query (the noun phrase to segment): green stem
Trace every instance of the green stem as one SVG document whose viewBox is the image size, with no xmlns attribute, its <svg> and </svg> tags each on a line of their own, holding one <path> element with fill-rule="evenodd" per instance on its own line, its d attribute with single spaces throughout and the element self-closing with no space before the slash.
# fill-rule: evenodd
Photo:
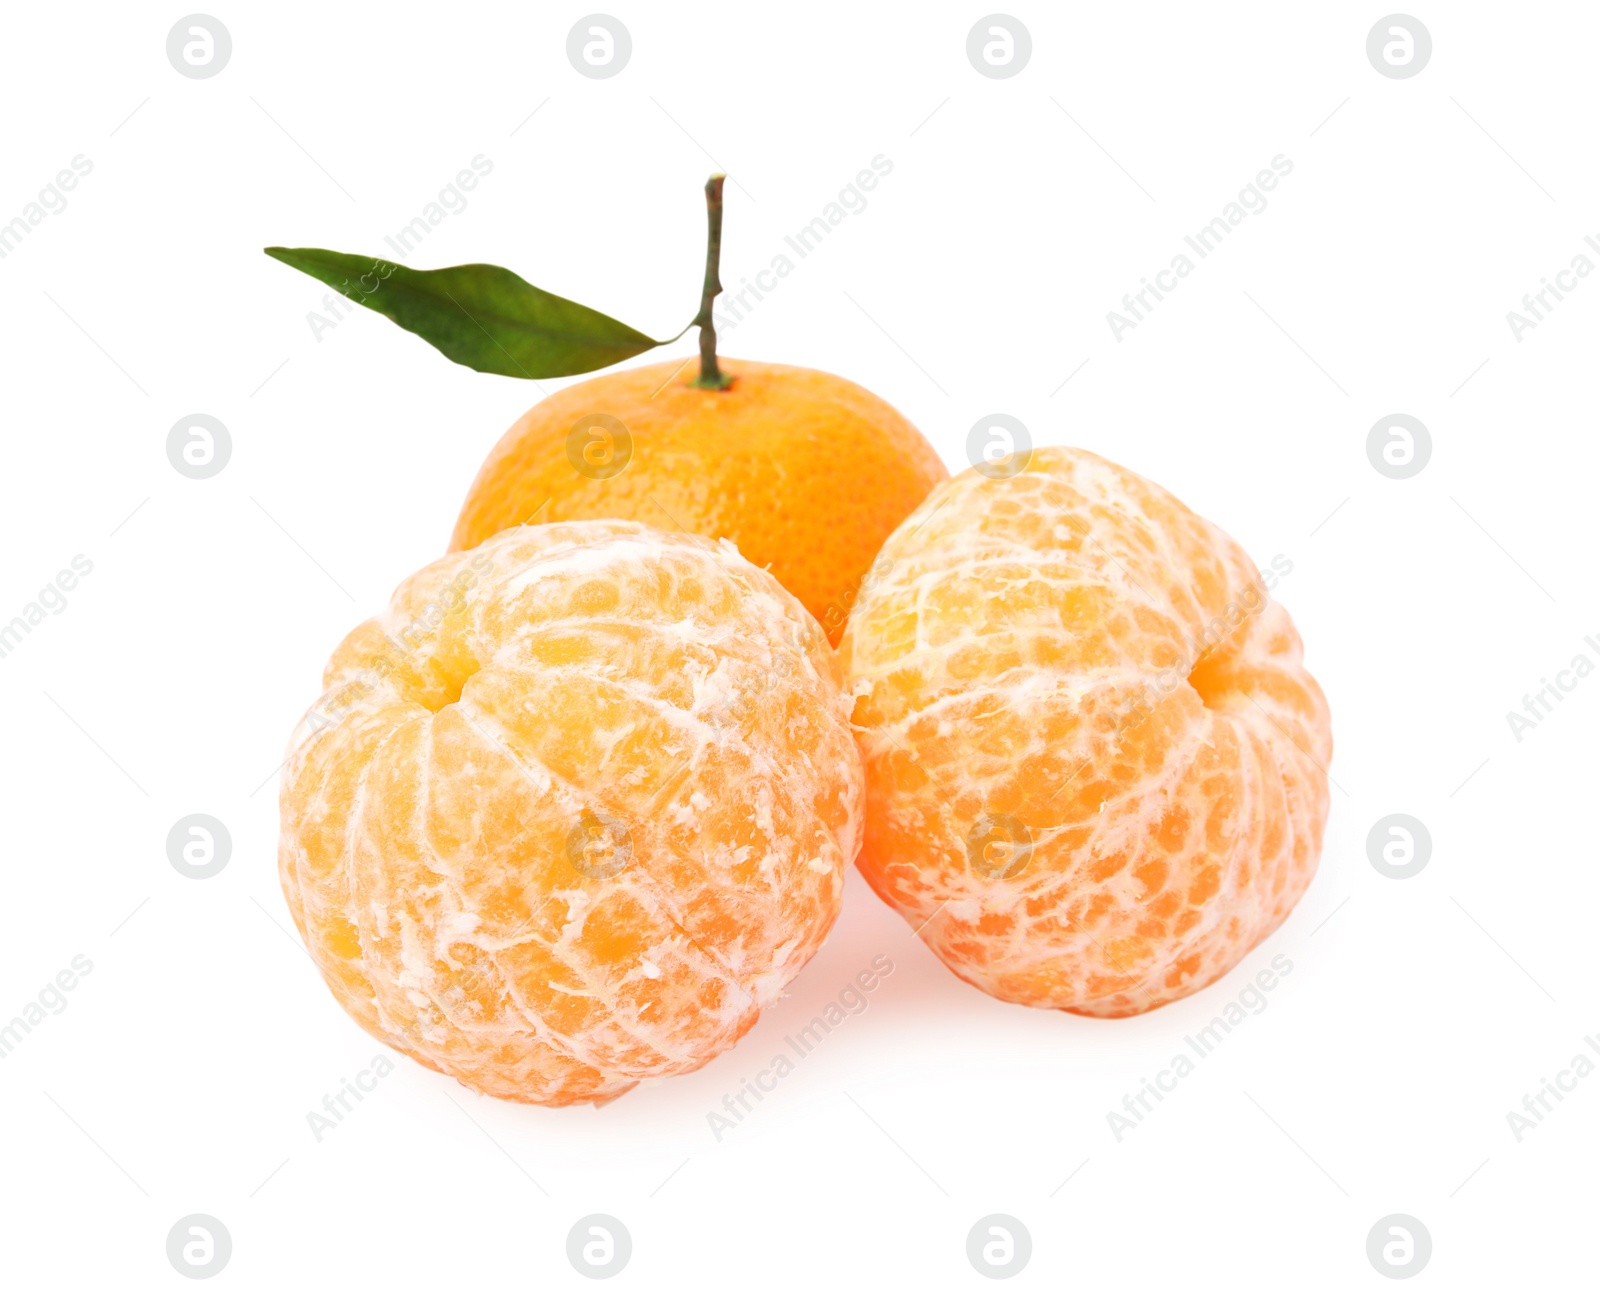
<svg viewBox="0 0 1600 1294">
<path fill-rule="evenodd" d="M 694 321 L 699 327 L 701 365 L 699 375 L 693 385 L 702 389 L 723 390 L 731 385 L 733 379 L 721 372 L 718 364 L 713 309 L 714 299 L 722 290 L 719 274 L 722 220 L 722 193 L 725 176 L 717 172 L 708 179 L 705 186 L 708 220 L 708 241 L 706 267 L 700 313 Z"/>
</svg>

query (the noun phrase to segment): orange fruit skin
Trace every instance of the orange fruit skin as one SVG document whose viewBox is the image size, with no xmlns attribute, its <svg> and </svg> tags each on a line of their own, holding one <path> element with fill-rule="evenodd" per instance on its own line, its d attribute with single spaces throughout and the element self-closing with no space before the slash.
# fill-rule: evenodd
<svg viewBox="0 0 1600 1294">
<path fill-rule="evenodd" d="M 846 379 L 805 368 L 723 359 L 719 363 L 734 383 L 725 391 L 692 387 L 699 362 L 674 361 L 614 372 L 568 387 L 539 403 L 513 425 L 492 451 L 470 489 L 451 540 L 451 551 L 472 547 L 503 528 L 525 522 L 614 517 L 731 540 L 751 563 L 769 569 L 821 623 L 835 646 L 858 588 L 887 534 L 948 474 L 937 454 L 915 428 L 886 402 Z M 631 453 L 620 473 L 601 480 L 577 470 L 568 454 L 578 421 L 596 413 L 620 421 L 631 437 Z M 580 429 L 575 438 L 608 468 L 622 460 L 619 438 Z"/>
<path fill-rule="evenodd" d="M 516 527 L 430 565 L 400 585 L 385 612 L 352 631 L 328 662 L 324 693 L 295 730 L 281 782 L 280 880 L 296 925 L 335 998 L 373 1036 L 483 1093 L 547 1105 L 608 1101 L 646 1078 L 691 1071 L 734 1044 L 819 947 L 839 909 L 844 869 L 859 848 L 862 774 L 836 654 L 795 598 L 728 544 L 617 520 Z"/>
<path fill-rule="evenodd" d="M 840 650 L 857 699 L 854 716 L 867 770 L 868 798 L 860 872 L 959 977 L 1007 1001 L 1108 1018 L 1140 1013 L 1196 991 L 1223 974 L 1283 921 L 1314 875 L 1328 806 L 1329 707 L 1303 664 L 1298 633 L 1239 546 L 1160 487 L 1082 449 L 1043 449 L 1012 479 L 991 479 L 969 470 L 942 486 L 887 540 L 872 583 L 855 605 Z"/>
</svg>

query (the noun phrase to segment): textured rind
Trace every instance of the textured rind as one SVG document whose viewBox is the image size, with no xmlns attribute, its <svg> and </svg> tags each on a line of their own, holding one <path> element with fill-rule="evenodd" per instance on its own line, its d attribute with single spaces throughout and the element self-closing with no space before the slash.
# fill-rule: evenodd
<svg viewBox="0 0 1600 1294">
<path fill-rule="evenodd" d="M 695 388 L 696 365 L 679 361 L 624 369 L 566 387 L 534 406 L 506 432 L 484 463 L 465 500 L 451 542 L 452 550 L 473 546 L 502 528 L 530 520 L 549 521 L 614 517 L 731 540 L 753 564 L 768 569 L 813 613 L 836 644 L 858 586 L 887 534 L 949 473 L 924 437 L 888 403 L 847 379 L 811 369 L 723 358 L 720 367 L 734 382 L 725 392 Z M 628 428 L 632 456 L 618 475 L 596 480 L 579 473 L 568 459 L 568 440 L 579 420 L 600 413 Z"/>
<path fill-rule="evenodd" d="M 838 662 L 816 623 L 777 582 L 724 543 L 654 531 L 637 523 L 597 521 L 513 528 L 432 564 L 399 586 L 386 612 L 353 630 L 331 657 L 322 695 L 295 730 L 281 783 L 280 879 L 295 922 L 333 994 L 368 1032 L 426 1064 L 494 1096 L 551 1105 L 613 1099 L 647 1077 L 691 1071 L 735 1043 L 817 949 L 838 913 L 844 870 L 859 846 L 863 778 Z M 573 829 L 586 821 L 621 823 L 632 851 L 620 872 L 604 874 L 621 852 L 569 851 Z"/>
<path fill-rule="evenodd" d="M 854 715 L 867 769 L 866 837 L 857 865 L 873 889 L 904 916 L 956 975 L 1006 1001 L 1108 1017 L 1141 1013 L 1197 990 L 1223 974 L 1282 922 L 1315 874 L 1327 808 L 1331 731 L 1326 698 L 1302 664 L 1300 636 L 1238 544 L 1159 487 L 1085 450 L 1035 450 L 1027 470 L 1007 480 L 967 471 L 939 488 L 891 535 L 853 612 L 839 651 L 857 698 Z M 980 852 L 999 822 L 1023 846 L 1008 857 Z"/>
</svg>

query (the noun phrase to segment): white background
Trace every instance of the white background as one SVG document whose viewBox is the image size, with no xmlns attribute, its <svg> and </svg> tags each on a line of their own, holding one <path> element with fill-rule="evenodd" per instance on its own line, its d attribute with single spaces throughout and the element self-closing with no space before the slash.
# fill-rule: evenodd
<svg viewBox="0 0 1600 1294">
<path fill-rule="evenodd" d="M 1592 5 L 1429 6 L 1433 60 L 1415 79 L 1387 80 L 1365 58 L 1379 5 L 1014 5 L 1034 48 L 1020 76 L 986 80 L 964 53 L 980 5 L 615 4 L 634 54 L 614 80 L 579 77 L 564 50 L 581 6 L 226 4 L 233 59 L 215 79 L 185 80 L 164 55 L 179 7 L 12 6 L 0 46 L 4 221 L 82 153 L 94 170 L 0 265 L 5 470 L 0 478 L 0 622 L 16 614 L 78 553 L 94 570 L 0 665 L 7 869 L 0 909 L 0 1021 L 83 953 L 94 969 L 0 1066 L 0 1280 L 10 1289 L 189 1289 L 164 1254 L 168 1228 L 189 1212 L 222 1219 L 234 1250 L 211 1289 L 590 1289 L 564 1255 L 568 1228 L 591 1211 L 622 1219 L 635 1248 L 614 1289 L 989 1288 L 964 1254 L 974 1221 L 1004 1211 L 1029 1227 L 1034 1254 L 1013 1289 L 1388 1289 L 1365 1255 L 1372 1223 L 1400 1211 L 1427 1225 L 1434 1251 L 1415 1288 L 1492 1290 L 1590 1278 L 1600 1074 L 1587 1079 L 1518 1143 L 1505 1117 L 1600 1032 L 1594 963 L 1596 675 L 1519 743 L 1504 717 L 1596 635 L 1594 377 L 1600 277 L 1587 280 L 1519 343 L 1505 314 L 1600 235 Z M 1144 472 L 1291 574 L 1278 586 L 1334 708 L 1336 786 L 1321 872 L 1291 919 L 1224 982 L 1146 1017 L 1109 1023 L 1003 1005 L 958 982 L 854 876 L 827 948 L 739 1047 L 696 1074 L 641 1088 L 601 1111 L 499 1104 L 405 1061 L 320 1144 L 305 1116 L 380 1050 L 335 1004 L 298 945 L 275 879 L 275 765 L 333 645 L 407 574 L 441 552 L 477 463 L 540 390 L 457 367 L 366 311 L 312 338 L 323 288 L 259 253 L 274 242 L 375 253 L 479 153 L 494 170 L 410 260 L 424 267 L 484 259 L 664 336 L 697 308 L 706 172 L 729 171 L 724 281 L 754 273 L 880 152 L 894 172 L 723 344 L 725 353 L 830 369 L 883 394 L 961 468 L 967 429 L 996 410 Z M 706 1117 L 878 953 L 896 967 L 870 1001 L 719 1143 Z M 1119 1144 L 1106 1117 L 1279 952 L 1295 967 L 1248 1022 Z M 1227 242 L 1119 342 L 1105 316 L 1280 153 L 1294 170 Z M 214 880 L 179 876 L 164 851 L 170 825 L 198 811 L 228 824 L 234 855 Z M 185 480 L 166 461 L 168 428 L 195 411 L 227 424 L 233 458 L 213 480 Z M 1413 880 L 1381 877 L 1365 852 L 1371 824 L 1396 811 L 1428 824 L 1433 859 Z M 1434 438 L 1426 470 L 1395 482 L 1367 462 L 1367 431 L 1394 411 L 1421 418 Z"/>
</svg>

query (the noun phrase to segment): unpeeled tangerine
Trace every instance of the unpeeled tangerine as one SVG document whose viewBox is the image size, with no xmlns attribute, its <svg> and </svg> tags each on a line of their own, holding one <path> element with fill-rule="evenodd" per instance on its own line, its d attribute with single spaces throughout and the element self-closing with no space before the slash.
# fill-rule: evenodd
<svg viewBox="0 0 1600 1294">
<path fill-rule="evenodd" d="M 492 1096 L 553 1105 L 613 1099 L 644 1078 L 693 1070 L 735 1043 L 817 949 L 839 910 L 843 871 L 859 847 L 862 774 L 837 660 L 816 622 L 770 575 L 746 562 L 732 545 L 622 522 L 594 521 L 514 528 L 428 566 L 399 586 L 386 612 L 353 630 L 329 660 L 322 697 L 297 728 L 282 779 L 280 877 L 295 923 L 336 999 L 373 1036 Z"/>
<path fill-rule="evenodd" d="M 1026 471 L 1000 480 L 973 469 L 942 485 L 889 538 L 853 611 L 840 650 L 853 685 L 868 782 L 865 841 L 857 864 L 873 889 L 900 912 L 955 974 L 1003 1000 L 1103 1017 L 1137 1014 L 1195 991 L 1223 974 L 1284 920 L 1315 872 L 1328 804 L 1329 712 L 1321 690 L 1302 665 L 1299 634 L 1239 545 L 1161 488 L 1085 450 L 1035 450 Z"/>
</svg>

